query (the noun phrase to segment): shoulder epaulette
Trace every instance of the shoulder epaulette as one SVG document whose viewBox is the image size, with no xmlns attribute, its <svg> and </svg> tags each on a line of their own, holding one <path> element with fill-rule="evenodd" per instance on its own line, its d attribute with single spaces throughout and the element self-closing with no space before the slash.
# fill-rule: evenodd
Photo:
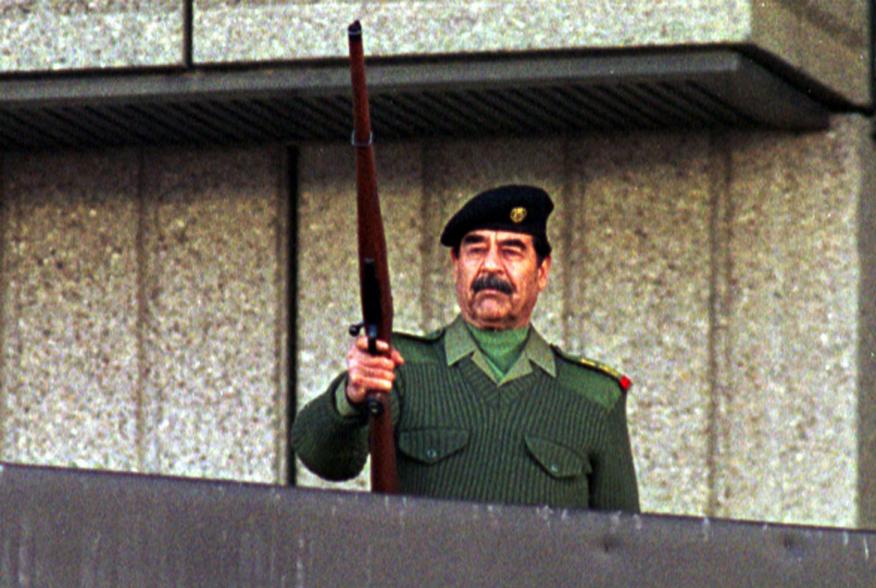
<svg viewBox="0 0 876 588">
<path fill-rule="evenodd" d="M 565 352 L 558 347 L 552 345 L 552 348 L 563 358 L 571 362 L 601 373 L 615 380 L 623 392 L 627 392 L 632 386 L 632 382 L 630 378 L 607 365 L 597 361 L 588 358 L 572 355 Z"/>
</svg>

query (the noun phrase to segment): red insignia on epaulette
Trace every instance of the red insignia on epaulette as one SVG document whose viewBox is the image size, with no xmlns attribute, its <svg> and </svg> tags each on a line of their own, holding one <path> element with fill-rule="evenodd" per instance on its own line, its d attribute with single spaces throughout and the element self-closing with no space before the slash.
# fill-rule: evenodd
<svg viewBox="0 0 876 588">
<path fill-rule="evenodd" d="M 623 392 L 627 392 L 632 386 L 632 382 L 626 375 L 622 375 L 619 380 L 619 384 Z"/>
</svg>

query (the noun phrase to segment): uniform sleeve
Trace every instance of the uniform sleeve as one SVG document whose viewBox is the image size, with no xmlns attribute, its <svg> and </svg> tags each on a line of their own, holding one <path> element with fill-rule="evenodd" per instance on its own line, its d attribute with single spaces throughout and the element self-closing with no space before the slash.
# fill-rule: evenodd
<svg viewBox="0 0 876 588">
<path fill-rule="evenodd" d="M 310 402 L 297 414 L 291 430 L 292 449 L 310 471 L 327 480 L 336 481 L 351 479 L 360 473 L 368 457 L 368 440 L 367 417 L 360 415 L 342 416 L 336 405 L 336 389 L 346 384 L 346 374 L 342 373 L 333 381 L 325 392 Z"/>
<path fill-rule="evenodd" d="M 291 430 L 292 449 L 308 469 L 325 480 L 342 481 L 356 477 L 362 470 L 369 454 L 368 439 L 368 418 L 366 413 L 354 412 L 348 402 L 339 408 L 338 398 L 345 400 L 342 390 L 346 385 L 346 373 L 342 373 L 333 380 L 328 389 L 309 403 L 297 414 Z M 398 369 L 396 384 L 390 394 L 390 408 L 393 426 L 397 425 L 400 413 L 400 375 Z"/>
<path fill-rule="evenodd" d="M 626 394 L 622 394 L 609 413 L 606 423 L 606 443 L 594 468 L 591 481 L 591 507 L 604 510 L 620 510 L 632 512 L 640 512 L 637 482 L 626 419 Z"/>
</svg>

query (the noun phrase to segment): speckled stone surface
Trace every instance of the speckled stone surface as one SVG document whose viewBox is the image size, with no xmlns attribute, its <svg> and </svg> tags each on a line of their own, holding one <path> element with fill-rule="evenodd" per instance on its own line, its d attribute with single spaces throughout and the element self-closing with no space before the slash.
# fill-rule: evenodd
<svg viewBox="0 0 876 588">
<path fill-rule="evenodd" d="M 874 298 L 874 158 L 869 121 L 855 115 L 833 117 L 830 131 L 803 134 L 766 132 L 634 133 L 534 140 L 430 141 L 378 145 L 378 166 L 400 330 L 426 331 L 456 314 L 446 250 L 436 243 L 444 221 L 473 191 L 502 182 L 539 182 L 553 194 L 558 208 L 550 230 L 556 253 L 552 280 L 534 319 L 546 336 L 568 349 L 612 363 L 634 379 L 628 410 L 644 508 L 648 511 L 849 526 L 876 520 L 873 493 L 876 356 L 873 352 Z M 272 482 L 284 480 L 285 456 L 287 226 L 283 151 L 277 148 L 4 154 L 0 179 L 2 210 L 0 459 Z M 343 364 L 347 325 L 359 316 L 355 279 L 353 158 L 349 145 L 306 144 L 299 157 L 297 391 L 299 405 L 321 390 Z M 366 488 L 364 477 L 347 487 Z M 317 483 L 301 473 L 302 486 Z"/>
<path fill-rule="evenodd" d="M 857 238 L 861 200 L 873 189 L 863 181 L 874 161 L 862 158 L 868 135 L 867 122 L 858 117 L 836 117 L 831 132 L 796 137 L 763 133 L 733 136 L 728 143 L 732 173 L 725 219 L 728 254 L 727 296 L 718 312 L 727 325 L 726 356 L 719 358 L 715 368 L 727 387 L 720 401 L 719 455 L 715 474 L 718 515 L 820 524 L 854 525 L 857 502 L 858 346 L 861 270 Z"/>
<path fill-rule="evenodd" d="M 173 0 L 0 0 L 0 72 L 13 72 L 169 65 L 177 65 L 183 63 L 183 3 Z"/>
<path fill-rule="evenodd" d="M 867 528 L 876 528 L 876 261 L 876 217 L 876 168 L 872 163 L 876 160 L 876 149 L 871 141 L 863 141 L 860 150 L 862 159 L 865 163 L 862 170 L 862 183 L 867 192 L 861 203 L 860 210 L 861 217 L 858 230 L 861 265 L 861 284 L 859 290 L 860 317 L 858 351 L 859 367 L 858 400 L 859 425 L 857 440 L 858 481 L 857 489 L 860 525 Z"/>
<path fill-rule="evenodd" d="M 335 58 L 347 56 L 345 25 L 359 17 L 366 29 L 366 51 L 372 56 L 510 52 L 584 48 L 605 49 L 747 44 L 762 48 L 859 105 L 870 104 L 867 3 L 862 0 L 681 0 L 612 2 L 607 0 L 546 0 L 498 2 L 466 2 L 402 0 L 376 2 L 280 0 L 194 0 L 192 54 L 198 63 L 216 63 Z M 183 3 L 171 0 L 1 0 L 0 5 L 0 73 L 179 65 L 184 62 Z"/>
<path fill-rule="evenodd" d="M 343 369 L 346 351 L 351 339 L 347 332 L 349 325 L 361 320 L 358 279 L 358 263 L 356 239 L 356 198 L 354 153 L 349 145 L 316 144 L 302 149 L 299 158 L 298 258 L 297 335 L 297 398 L 299 407 L 324 390 L 334 375 Z M 421 240 L 423 232 L 421 150 L 419 144 L 400 144 L 376 146 L 380 201 L 384 218 L 394 304 L 394 331 L 422 332 L 423 317 L 418 302 L 422 284 Z M 331 485 L 320 481 L 299 465 L 295 479 L 299 485 L 363 489 L 369 486 L 368 465 L 357 479 L 343 484 Z"/>
<path fill-rule="evenodd" d="M 137 158 L 134 152 L 123 152 L 110 157 L 102 154 L 63 154 L 5 155 L 3 169 L 2 387 L 2 442 L 0 460 L 104 469 L 136 470 L 138 466 L 137 267 L 135 240 L 137 221 Z"/>
<path fill-rule="evenodd" d="M 751 30 L 748 35 L 753 44 L 778 56 L 795 68 L 800 70 L 859 105 L 867 105 L 871 102 L 869 64 L 870 47 L 867 2 L 861 0 L 751 0 Z"/>
<path fill-rule="evenodd" d="M 415 1 L 362 2 L 195 0 L 194 60 L 205 63 L 343 57 L 347 54 L 345 26 L 355 18 L 363 21 L 366 51 L 370 56 L 529 51 L 578 48 L 593 49 L 749 44 L 765 49 L 859 104 L 869 104 L 867 6 L 863 0 L 845 0 L 841 2 L 784 0 L 686 0 L 613 2 L 605 0 L 479 2 Z"/>
<path fill-rule="evenodd" d="M 144 179 L 144 253 L 142 263 L 145 313 L 143 327 L 145 471 L 179 475 L 270 482 L 281 482 L 284 468 L 286 376 L 283 370 L 286 340 L 285 300 L 286 264 L 281 241 L 286 231 L 285 195 L 282 191 L 282 151 L 274 148 L 216 150 L 165 150 L 146 153 L 144 166 L 149 172 Z"/>
<path fill-rule="evenodd" d="M 610 135 L 577 142 L 570 146 L 568 171 L 569 233 L 572 255 L 567 262 L 572 269 L 566 306 L 566 320 L 573 347 L 628 374 L 635 384 L 628 395 L 628 414 L 639 477 L 643 510 L 662 512 L 702 513 L 707 511 L 708 494 L 710 225 L 709 135 L 693 134 L 641 134 L 622 138 Z"/>
<path fill-rule="evenodd" d="M 366 35 L 366 48 L 369 55 L 426 54 L 489 51 L 512 51 L 583 47 L 617 47 L 718 42 L 742 39 L 748 30 L 748 3 L 742 0 L 709 0 L 649 2 L 618 2 L 586 0 L 485 2 L 412 1 L 360 2 L 303 2 L 294 0 L 273 2 L 222 0 L 195 0 L 195 60 L 200 61 L 235 61 L 343 56 L 347 53 L 346 26 L 355 19 L 361 19 Z"/>
<path fill-rule="evenodd" d="M 867 475 L 858 459 L 858 417 L 859 381 L 867 381 L 857 360 L 862 261 L 858 251 L 859 206 L 868 193 L 873 161 L 864 157 L 869 140 L 866 121 L 855 117 L 834 117 L 831 131 L 802 135 L 786 133 L 639 133 L 530 141 L 470 141 L 406 144 L 404 152 L 421 159 L 420 167 L 407 167 L 399 189 L 412 197 L 393 201 L 422 219 L 419 226 L 400 225 L 404 242 L 420 241 L 422 288 L 416 288 L 423 331 L 442 325 L 456 313 L 446 251 L 436 243 L 444 220 L 478 189 L 503 182 L 540 182 L 554 195 L 558 210 L 551 227 L 556 270 L 533 319 L 546 336 L 569 350 L 600 359 L 628 373 L 634 381 L 627 409 L 645 511 L 851 526 L 858 523 L 858 477 Z M 333 194 L 352 181 L 352 165 L 329 146 L 308 146 L 303 149 L 302 172 L 302 243 L 342 242 L 352 249 L 352 236 L 317 219 L 323 206 L 329 215 L 345 210 Z M 324 350 L 337 356 L 327 364 L 308 350 L 323 350 L 322 332 L 343 327 L 345 313 L 357 311 L 355 293 L 344 294 L 335 302 L 324 295 L 341 281 L 313 264 L 313 283 L 301 282 L 301 308 L 332 308 L 330 315 L 299 326 L 299 382 L 320 390 L 343 364 L 343 340 Z M 336 257 L 349 273 L 356 267 L 344 253 Z M 389 168 L 381 181 L 397 182 Z M 397 302 L 410 294 L 396 289 Z M 323 485 L 305 475 L 305 484 Z"/>
</svg>

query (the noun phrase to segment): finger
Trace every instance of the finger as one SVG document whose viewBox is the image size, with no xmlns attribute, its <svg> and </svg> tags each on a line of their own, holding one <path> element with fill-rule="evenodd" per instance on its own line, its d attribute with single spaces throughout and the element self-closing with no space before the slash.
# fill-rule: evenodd
<svg viewBox="0 0 876 588">
<path fill-rule="evenodd" d="M 351 370 L 351 376 L 354 378 L 366 378 L 381 379 L 393 382 L 395 378 L 395 374 L 392 370 L 375 368 L 373 369 L 365 369 L 361 368 Z"/>
<path fill-rule="evenodd" d="M 368 351 L 369 347 L 368 342 L 368 337 L 364 335 L 360 335 L 355 342 L 355 347 L 363 351 Z M 390 348 L 388 344 L 384 341 L 380 340 L 376 340 L 376 345 L 377 351 L 382 353 L 388 351 Z"/>
<path fill-rule="evenodd" d="M 403 356 L 394 348 L 391 351 L 390 358 L 395 365 L 401 365 L 405 363 Z"/>
<path fill-rule="evenodd" d="M 386 393 L 390 391 L 392 387 L 392 382 L 382 378 L 362 377 L 361 378 L 351 379 L 350 383 L 352 388 L 363 395 L 367 391 L 374 391 Z"/>
<path fill-rule="evenodd" d="M 361 367 L 364 369 L 380 369 L 392 371 L 395 368 L 396 364 L 391 358 L 384 356 L 373 356 L 365 354 L 350 357 L 348 363 L 348 368 L 354 368 Z"/>
<path fill-rule="evenodd" d="M 376 388 L 364 388 L 360 389 L 356 388 L 348 388 L 346 392 L 346 396 L 349 402 L 355 405 L 358 405 L 364 403 L 368 394 L 372 392 L 383 395 L 387 395 L 390 391 Z"/>
</svg>

